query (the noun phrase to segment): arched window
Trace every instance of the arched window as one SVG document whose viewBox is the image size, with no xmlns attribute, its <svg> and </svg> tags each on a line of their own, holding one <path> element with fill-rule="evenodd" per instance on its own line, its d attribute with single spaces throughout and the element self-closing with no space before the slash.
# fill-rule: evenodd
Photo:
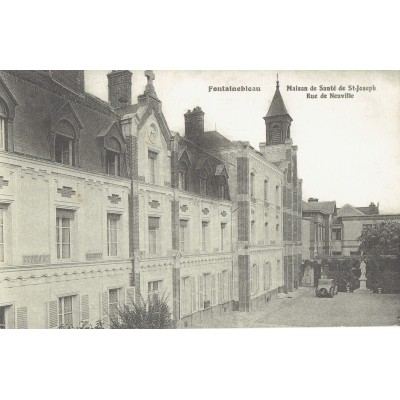
<svg viewBox="0 0 400 400">
<path fill-rule="evenodd" d="M 200 174 L 199 181 L 200 194 L 203 195 L 207 195 L 208 193 L 208 172 L 206 169 L 202 169 Z"/>
<path fill-rule="evenodd" d="M 281 127 L 278 125 L 274 125 L 271 130 L 271 144 L 277 144 L 281 143 L 282 131 Z"/>
<path fill-rule="evenodd" d="M 0 99 L 0 150 L 6 150 L 6 130 L 7 126 L 8 112 L 5 104 L 1 98 Z"/>
<path fill-rule="evenodd" d="M 264 201 L 267 202 L 268 200 L 268 181 L 266 178 L 264 181 Z"/>
<path fill-rule="evenodd" d="M 250 194 L 253 199 L 255 196 L 255 173 L 253 172 L 251 172 L 250 177 Z"/>
<path fill-rule="evenodd" d="M 65 120 L 61 120 L 57 125 L 55 133 L 55 161 L 62 164 L 67 165 L 75 165 L 74 155 L 74 148 L 73 144 L 75 137 L 75 131 L 72 125 L 69 121 Z"/>
<path fill-rule="evenodd" d="M 188 170 L 187 166 L 185 162 L 181 161 L 179 164 L 178 174 L 179 182 L 179 189 L 183 190 L 187 190 L 187 178 Z"/>
</svg>

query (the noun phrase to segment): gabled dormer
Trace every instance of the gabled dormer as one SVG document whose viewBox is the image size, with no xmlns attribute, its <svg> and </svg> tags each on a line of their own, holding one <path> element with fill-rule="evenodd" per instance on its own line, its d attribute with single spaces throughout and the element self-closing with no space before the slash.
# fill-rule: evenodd
<svg viewBox="0 0 400 400">
<path fill-rule="evenodd" d="M 46 117 L 46 123 L 49 124 L 50 130 L 50 135 L 49 139 L 50 145 L 50 155 L 53 162 L 79 167 L 79 140 L 83 126 L 73 106 L 70 102 L 66 102 L 61 107 L 52 109 Z"/>
<path fill-rule="evenodd" d="M 18 105 L 18 104 L 15 98 L 4 82 L 0 76 L 0 150 L 7 151 L 13 151 L 13 123 L 15 116 L 15 109 Z"/>
</svg>

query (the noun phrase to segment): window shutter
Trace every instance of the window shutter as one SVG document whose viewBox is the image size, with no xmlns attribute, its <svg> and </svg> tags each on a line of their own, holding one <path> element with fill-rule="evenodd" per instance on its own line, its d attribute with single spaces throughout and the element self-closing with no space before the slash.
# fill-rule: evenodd
<svg viewBox="0 0 400 400">
<path fill-rule="evenodd" d="M 109 306 L 108 291 L 106 291 L 100 294 L 101 298 L 101 320 L 105 326 L 105 327 L 109 327 Z"/>
<path fill-rule="evenodd" d="M 81 297 L 80 295 L 81 301 L 81 320 L 87 322 L 89 322 L 90 317 L 89 312 L 89 296 L 87 295 L 82 295 Z"/>
<path fill-rule="evenodd" d="M 58 300 L 56 300 L 48 302 L 48 327 L 51 329 L 56 328 L 59 326 L 58 321 Z M 17 320 L 18 318 L 18 309 L 17 311 Z"/>
<path fill-rule="evenodd" d="M 218 283 L 219 303 L 222 304 L 225 299 L 223 297 L 223 283 L 222 272 L 218 273 Z"/>
<path fill-rule="evenodd" d="M 135 291 L 135 287 L 127 287 L 125 291 L 125 303 L 129 308 L 133 308 L 134 307 Z"/>
<path fill-rule="evenodd" d="M 211 299 L 213 307 L 215 304 L 216 306 L 217 301 L 216 300 L 217 295 L 216 290 L 216 276 L 217 275 L 213 274 L 211 276 Z"/>
<path fill-rule="evenodd" d="M 199 310 L 203 310 L 204 308 L 204 279 L 203 275 L 199 275 L 199 283 L 198 281 L 199 287 Z"/>
<path fill-rule="evenodd" d="M 230 270 L 228 274 L 229 284 L 229 300 L 233 300 L 233 275 L 231 271 Z"/>
<path fill-rule="evenodd" d="M 197 311 L 197 298 L 196 281 L 196 277 L 192 277 L 191 280 L 191 286 L 192 304 L 192 313 Z"/>
<path fill-rule="evenodd" d="M 7 328 L 10 329 L 15 329 L 15 309 L 14 305 L 10 305 L 12 306 L 9 306 L 7 314 Z"/>
</svg>

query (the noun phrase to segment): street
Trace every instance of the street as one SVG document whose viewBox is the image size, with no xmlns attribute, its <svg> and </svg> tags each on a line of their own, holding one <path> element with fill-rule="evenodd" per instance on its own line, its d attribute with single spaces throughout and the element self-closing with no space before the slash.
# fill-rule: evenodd
<svg viewBox="0 0 400 400">
<path fill-rule="evenodd" d="M 300 288 L 297 292 L 290 293 L 283 298 L 278 298 L 261 308 L 248 313 L 240 312 L 233 312 L 211 320 L 205 321 L 200 325 L 193 326 L 193 328 L 245 328 L 268 327 L 334 327 L 345 326 L 349 327 L 360 326 L 391 326 L 399 324 L 400 308 L 400 294 L 370 294 L 340 293 L 332 298 L 316 298 L 313 288 Z"/>
</svg>

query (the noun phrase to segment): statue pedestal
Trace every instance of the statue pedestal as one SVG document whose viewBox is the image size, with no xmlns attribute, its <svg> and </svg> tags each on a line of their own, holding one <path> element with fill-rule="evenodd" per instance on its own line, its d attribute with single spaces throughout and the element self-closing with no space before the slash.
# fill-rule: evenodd
<svg viewBox="0 0 400 400">
<path fill-rule="evenodd" d="M 360 277 L 359 280 L 360 284 L 360 288 L 355 290 L 354 289 L 354 293 L 359 294 L 370 294 L 373 292 L 368 289 L 367 290 L 366 284 L 367 278 L 363 277 Z"/>
</svg>

